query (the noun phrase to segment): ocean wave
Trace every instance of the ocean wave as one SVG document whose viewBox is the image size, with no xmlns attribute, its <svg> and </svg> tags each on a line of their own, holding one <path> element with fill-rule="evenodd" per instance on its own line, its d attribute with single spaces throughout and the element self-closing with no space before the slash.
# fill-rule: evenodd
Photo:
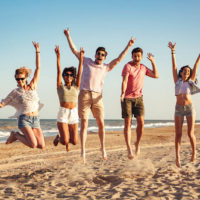
<svg viewBox="0 0 200 200">
<path fill-rule="evenodd" d="M 152 128 L 165 127 L 174 126 L 174 122 L 172 121 L 167 121 L 163 122 L 159 121 L 158 122 L 150 121 L 152 122 L 145 123 L 144 128 Z M 1 142 L 5 141 L 10 134 L 10 131 L 13 130 L 17 130 L 17 127 L 15 126 L 11 126 L 7 125 L 9 126 L 1 126 L 0 131 L 0 142 Z M 43 133 L 45 137 L 52 136 L 54 136 L 58 134 L 58 130 L 56 126 L 55 125 L 50 127 L 49 128 L 49 124 L 47 124 L 45 129 L 45 126 L 42 126 Z M 120 131 L 124 129 L 123 120 L 121 120 L 118 126 L 116 123 L 116 120 L 114 125 L 110 122 L 106 124 L 105 125 L 105 131 Z M 98 126 L 93 124 L 88 127 L 88 132 L 97 132 L 98 130 Z M 130 128 L 135 129 L 136 127 L 136 122 L 133 122 L 132 127 Z M 196 124 L 200 124 L 198 121 Z M 80 125 L 79 127 L 79 132 L 80 130 Z M 51 122 L 50 124 L 52 124 Z M 184 124 L 186 124 L 185 122 Z"/>
</svg>

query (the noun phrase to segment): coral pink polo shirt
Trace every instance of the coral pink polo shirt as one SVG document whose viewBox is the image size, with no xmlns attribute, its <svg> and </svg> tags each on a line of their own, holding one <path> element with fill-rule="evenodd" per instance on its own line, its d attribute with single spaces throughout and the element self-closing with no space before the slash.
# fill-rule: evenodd
<svg viewBox="0 0 200 200">
<path fill-rule="evenodd" d="M 125 93 L 125 98 L 134 98 L 141 97 L 142 95 L 143 84 L 145 75 L 149 75 L 148 74 L 151 70 L 141 63 L 139 67 L 136 67 L 134 66 L 132 61 L 129 61 L 124 67 L 122 72 L 122 76 L 127 76 L 125 75 L 129 74 L 128 79 L 127 87 Z"/>
<path fill-rule="evenodd" d="M 105 74 L 109 71 L 109 65 L 103 63 L 99 65 L 95 63 L 92 59 L 85 57 L 84 56 L 83 65 L 83 70 L 81 80 L 80 90 L 86 90 L 95 92 L 102 93 L 103 86 Z"/>
</svg>

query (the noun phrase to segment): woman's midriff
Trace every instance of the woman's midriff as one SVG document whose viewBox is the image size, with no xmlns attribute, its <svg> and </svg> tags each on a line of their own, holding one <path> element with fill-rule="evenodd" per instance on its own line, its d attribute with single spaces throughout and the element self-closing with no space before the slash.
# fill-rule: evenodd
<svg viewBox="0 0 200 200">
<path fill-rule="evenodd" d="M 190 94 L 178 94 L 180 95 L 176 96 L 177 100 L 176 104 L 180 105 L 184 105 L 182 106 L 192 104 L 192 99 Z"/>
<path fill-rule="evenodd" d="M 76 103 L 74 102 L 60 102 L 60 106 L 65 108 L 68 109 L 72 109 L 76 107 Z"/>
<path fill-rule="evenodd" d="M 38 116 L 38 111 L 34 111 L 36 112 L 26 113 L 25 114 L 25 115 L 30 116 Z"/>
</svg>

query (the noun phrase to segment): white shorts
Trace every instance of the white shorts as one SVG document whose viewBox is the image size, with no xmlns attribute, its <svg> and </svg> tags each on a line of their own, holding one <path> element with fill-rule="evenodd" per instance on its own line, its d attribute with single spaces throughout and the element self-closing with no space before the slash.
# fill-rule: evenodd
<svg viewBox="0 0 200 200">
<path fill-rule="evenodd" d="M 70 124 L 74 124 L 78 123 L 78 118 L 79 120 L 78 113 L 78 112 L 76 107 L 72 109 L 69 109 L 61 107 L 60 106 L 59 111 L 57 117 L 57 122 L 65 123 Z"/>
</svg>

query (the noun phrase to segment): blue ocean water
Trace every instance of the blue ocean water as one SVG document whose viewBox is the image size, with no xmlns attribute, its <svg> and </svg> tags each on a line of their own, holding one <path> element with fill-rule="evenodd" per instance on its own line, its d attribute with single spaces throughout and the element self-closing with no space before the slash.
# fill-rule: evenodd
<svg viewBox="0 0 200 200">
<path fill-rule="evenodd" d="M 12 130 L 18 130 L 17 123 L 18 122 L 14 119 L 0 119 L 0 142 L 5 142 L 7 138 Z M 42 130 L 45 137 L 52 136 L 58 134 L 57 124 L 56 119 L 41 119 L 40 121 Z M 106 119 L 105 122 L 105 131 L 114 131 L 123 130 L 124 126 L 124 121 L 121 119 Z M 161 127 L 174 126 L 174 121 L 172 120 L 145 120 L 145 128 L 152 128 Z M 95 119 L 90 119 L 88 125 L 88 133 L 95 132 L 99 131 Z M 134 129 L 136 126 L 136 122 L 134 119 L 132 122 L 132 128 Z"/>
</svg>

